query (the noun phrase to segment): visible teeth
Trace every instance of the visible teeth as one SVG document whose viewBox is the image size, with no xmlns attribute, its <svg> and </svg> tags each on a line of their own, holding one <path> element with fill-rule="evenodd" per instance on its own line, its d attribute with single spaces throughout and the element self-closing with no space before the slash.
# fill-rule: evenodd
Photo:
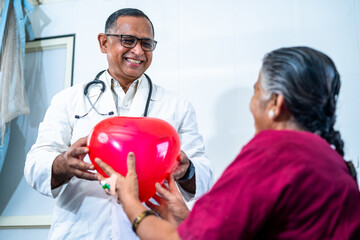
<svg viewBox="0 0 360 240">
<path fill-rule="evenodd" d="M 140 64 L 141 61 L 132 59 L 126 59 L 130 62 L 133 63 Z"/>
</svg>

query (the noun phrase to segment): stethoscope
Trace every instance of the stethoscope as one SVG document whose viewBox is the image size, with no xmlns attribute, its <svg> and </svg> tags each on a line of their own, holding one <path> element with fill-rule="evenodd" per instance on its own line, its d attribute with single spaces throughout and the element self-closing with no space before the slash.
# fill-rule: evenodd
<svg viewBox="0 0 360 240">
<path fill-rule="evenodd" d="M 102 116 L 110 116 L 114 114 L 113 110 L 107 113 L 100 113 L 95 107 L 96 104 L 104 92 L 105 90 L 105 83 L 101 80 L 98 78 L 107 70 L 103 70 L 98 73 L 93 81 L 87 83 L 84 89 L 84 94 L 86 97 L 91 106 L 91 107 L 85 114 L 81 116 L 77 115 L 73 116 L 77 119 L 83 118 L 87 116 L 92 109 L 97 113 Z M 88 94 L 88 90 L 90 86 L 95 85 L 100 84 L 101 86 L 100 90 L 102 90 L 93 104 L 91 100 L 90 99 Z M 152 82 L 149 76 L 145 74 L 144 74 L 149 84 L 149 91 L 144 111 L 143 116 L 143 117 L 147 117 L 148 111 L 149 106 L 152 93 Z"/>
</svg>

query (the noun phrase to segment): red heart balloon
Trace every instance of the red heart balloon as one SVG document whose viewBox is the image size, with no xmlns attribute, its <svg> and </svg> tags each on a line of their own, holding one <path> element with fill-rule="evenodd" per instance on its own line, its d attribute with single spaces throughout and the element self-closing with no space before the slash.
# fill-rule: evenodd
<svg viewBox="0 0 360 240">
<path fill-rule="evenodd" d="M 155 183 L 158 182 L 163 183 L 178 162 L 177 160 L 180 152 L 180 140 L 176 130 L 168 123 L 158 118 L 112 117 L 99 122 L 93 129 L 88 137 L 87 143 L 89 150 L 89 156 L 97 171 L 104 176 L 107 176 L 95 162 L 94 159 L 99 158 L 110 166 L 121 175 L 126 176 L 127 172 L 127 156 L 129 152 L 134 152 L 136 160 L 136 170 L 138 178 L 139 188 L 139 197 L 142 202 L 147 200 L 156 194 Z"/>
</svg>

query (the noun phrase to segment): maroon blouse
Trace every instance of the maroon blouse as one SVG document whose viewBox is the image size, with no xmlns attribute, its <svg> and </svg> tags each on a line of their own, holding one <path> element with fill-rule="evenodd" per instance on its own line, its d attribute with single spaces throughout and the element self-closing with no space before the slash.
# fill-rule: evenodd
<svg viewBox="0 0 360 240">
<path fill-rule="evenodd" d="M 190 215 L 178 228 L 178 233 L 182 239 L 303 239 L 307 240 L 314 239 L 360 239 L 360 193 L 356 182 L 350 175 L 343 158 L 323 139 L 313 133 L 285 130 L 279 131 L 267 130 L 259 133 L 245 146 L 237 157 L 225 171 L 210 191 L 195 203 Z"/>
</svg>

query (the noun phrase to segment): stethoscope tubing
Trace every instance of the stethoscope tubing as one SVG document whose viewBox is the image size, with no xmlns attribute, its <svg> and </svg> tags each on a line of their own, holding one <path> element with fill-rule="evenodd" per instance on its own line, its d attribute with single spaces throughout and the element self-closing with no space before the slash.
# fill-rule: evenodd
<svg viewBox="0 0 360 240">
<path fill-rule="evenodd" d="M 104 116 L 108 115 L 112 115 L 115 113 L 112 111 L 108 113 L 100 113 L 95 107 L 96 103 L 97 103 L 101 96 L 105 91 L 106 86 L 105 85 L 104 81 L 103 81 L 99 79 L 100 77 L 106 70 L 101 70 L 96 76 L 94 80 L 86 84 L 84 88 L 84 94 L 88 100 L 89 104 L 90 102 L 91 107 L 88 111 L 88 112 L 81 116 L 75 114 L 75 118 L 78 119 L 86 117 L 91 110 L 94 109 L 97 114 Z M 91 100 L 88 95 L 88 90 L 90 86 L 94 85 L 95 84 L 100 84 L 101 86 L 101 92 L 93 104 Z M 143 116 L 143 117 L 147 117 L 152 94 L 153 86 L 151 78 L 146 74 L 144 72 L 145 77 L 146 77 L 149 84 L 149 91 L 144 111 Z"/>
</svg>

